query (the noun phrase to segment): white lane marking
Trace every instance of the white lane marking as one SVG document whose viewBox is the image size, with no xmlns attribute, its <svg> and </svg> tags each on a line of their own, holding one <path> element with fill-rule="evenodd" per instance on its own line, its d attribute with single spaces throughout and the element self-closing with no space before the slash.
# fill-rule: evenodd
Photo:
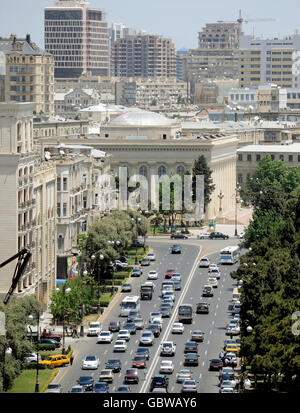
<svg viewBox="0 0 300 413">
<path fill-rule="evenodd" d="M 216 307 L 217 309 L 219 305 L 217 303 Z"/>
<path fill-rule="evenodd" d="M 107 354 L 108 350 L 106 349 L 104 353 L 105 354 Z"/>
<path fill-rule="evenodd" d="M 207 344 L 209 345 L 210 344 L 210 340 L 208 340 Z"/>
<path fill-rule="evenodd" d="M 200 380 L 202 377 L 202 373 L 200 373 L 199 378 Z"/>
<path fill-rule="evenodd" d="M 129 364 L 128 363 L 128 360 L 126 360 L 124 364 L 125 365 Z"/>
<path fill-rule="evenodd" d="M 203 360 L 202 365 L 203 367 L 205 363 L 205 362 Z"/>
<path fill-rule="evenodd" d="M 212 334 L 212 330 L 210 330 L 209 334 L 211 335 Z"/>
<path fill-rule="evenodd" d="M 214 315 L 216 318 L 216 313 Z"/>
<path fill-rule="evenodd" d="M 205 352 L 205 357 L 207 354 L 207 349 Z"/>
<path fill-rule="evenodd" d="M 174 389 L 174 385 L 171 389 L 172 392 Z"/>
<path fill-rule="evenodd" d="M 212 321 L 212 325 L 216 324 L 215 323 L 215 321 Z"/>
</svg>

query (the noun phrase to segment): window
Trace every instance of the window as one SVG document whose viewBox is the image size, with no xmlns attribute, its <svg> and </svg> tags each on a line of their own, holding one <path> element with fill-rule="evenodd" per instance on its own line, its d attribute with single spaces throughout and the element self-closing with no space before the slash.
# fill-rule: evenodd
<svg viewBox="0 0 300 413">
<path fill-rule="evenodd" d="M 284 161 L 284 155 L 282 154 L 279 155 L 279 160 Z"/>
<path fill-rule="evenodd" d="M 142 176 L 146 177 L 147 179 L 147 167 L 144 165 L 140 167 L 139 170 L 139 175 Z"/>
<path fill-rule="evenodd" d="M 261 159 L 261 156 L 262 155 L 258 154 L 256 156 L 256 160 L 258 163 Z"/>
<path fill-rule="evenodd" d="M 252 155 L 251 154 L 247 154 L 247 161 L 251 161 L 252 159 Z"/>
<path fill-rule="evenodd" d="M 57 216 L 60 217 L 61 215 L 61 204 L 59 203 L 57 203 Z"/>
<path fill-rule="evenodd" d="M 241 184 L 243 183 L 243 175 L 242 174 L 238 174 L 238 183 Z"/>
<path fill-rule="evenodd" d="M 67 216 L 67 203 L 63 203 L 63 215 L 64 217 Z"/>
<path fill-rule="evenodd" d="M 289 161 L 289 162 L 293 162 L 293 155 L 289 155 L 289 159 L 288 157 Z"/>
<path fill-rule="evenodd" d="M 238 154 L 238 161 L 243 161 L 243 155 L 242 154 Z"/>
<path fill-rule="evenodd" d="M 158 176 L 160 177 L 164 175 L 166 175 L 166 170 L 165 166 L 161 165 L 158 169 Z"/>
<path fill-rule="evenodd" d="M 67 179 L 65 176 L 63 179 L 63 191 L 67 191 Z"/>
<path fill-rule="evenodd" d="M 181 165 L 180 164 L 177 168 L 177 174 L 183 176 L 185 172 L 185 168 Z"/>
<path fill-rule="evenodd" d="M 62 234 L 61 233 L 58 237 L 58 249 L 61 250 L 63 249 L 64 245 L 64 238 Z"/>
<path fill-rule="evenodd" d="M 57 179 L 57 191 L 61 191 L 61 179 L 59 176 Z"/>
<path fill-rule="evenodd" d="M 274 154 L 271 154 L 271 159 L 274 160 L 275 158 Z"/>
</svg>

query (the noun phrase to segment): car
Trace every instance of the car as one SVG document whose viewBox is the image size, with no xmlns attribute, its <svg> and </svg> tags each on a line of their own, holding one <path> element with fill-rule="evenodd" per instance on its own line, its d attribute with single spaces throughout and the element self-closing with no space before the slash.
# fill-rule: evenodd
<svg viewBox="0 0 300 413">
<path fill-rule="evenodd" d="M 169 381 L 168 377 L 165 377 L 167 376 L 160 374 L 156 374 L 158 375 L 153 376 L 151 381 L 150 388 L 150 392 L 152 392 L 154 388 L 165 388 L 166 390 L 168 389 Z"/>
<path fill-rule="evenodd" d="M 164 388 L 153 388 L 152 393 L 167 393 L 167 390 Z"/>
<path fill-rule="evenodd" d="M 183 323 L 175 322 L 172 327 L 172 331 L 171 329 L 172 334 L 183 334 L 184 330 L 184 326 Z"/>
<path fill-rule="evenodd" d="M 184 365 L 188 366 L 186 365 L 198 366 L 199 362 L 198 359 L 199 357 L 197 353 L 186 353 L 184 359 Z"/>
<path fill-rule="evenodd" d="M 177 273 L 173 273 L 171 279 L 173 281 L 181 281 L 181 274 L 176 272 Z"/>
<path fill-rule="evenodd" d="M 151 260 L 147 258 L 143 258 L 141 262 L 141 266 L 150 266 L 151 261 L 149 261 Z"/>
<path fill-rule="evenodd" d="M 70 393 L 84 393 L 84 387 L 80 385 L 76 385 L 72 387 L 70 391 Z"/>
<path fill-rule="evenodd" d="M 116 393 L 129 393 L 131 392 L 131 388 L 130 387 L 126 385 L 121 385 L 123 386 L 119 386 L 116 391 Z"/>
<path fill-rule="evenodd" d="M 125 352 L 127 349 L 127 342 L 124 340 L 119 340 L 117 339 L 114 345 L 113 351 L 116 352 Z"/>
<path fill-rule="evenodd" d="M 127 317 L 127 322 L 133 322 L 135 318 L 140 317 L 141 317 L 140 312 L 137 310 L 130 310 Z"/>
<path fill-rule="evenodd" d="M 132 291 L 132 287 L 130 283 L 124 283 L 122 286 L 121 292 L 130 292 Z"/>
<path fill-rule="evenodd" d="M 97 343 L 111 343 L 113 339 L 113 335 L 111 331 L 103 331 L 98 335 L 97 339 Z"/>
<path fill-rule="evenodd" d="M 219 380 L 221 380 L 222 375 L 226 374 L 227 375 L 231 376 L 232 379 L 235 375 L 234 370 L 232 367 L 224 367 L 220 370 L 219 375 Z"/>
<path fill-rule="evenodd" d="M 236 338 L 234 339 L 227 339 L 224 341 L 224 345 L 223 349 L 225 350 L 227 346 L 227 345 L 232 344 L 233 344 L 237 345 L 240 350 L 240 342 L 239 344 Z"/>
<path fill-rule="evenodd" d="M 162 317 L 166 318 L 167 317 L 168 319 L 171 315 L 171 306 L 166 304 L 163 304 L 162 306 L 161 304 L 160 311 L 162 315 Z"/>
<path fill-rule="evenodd" d="M 61 343 L 58 341 L 54 339 L 46 338 L 45 339 L 41 339 L 36 343 L 39 344 L 54 344 L 56 349 L 61 347 Z"/>
<path fill-rule="evenodd" d="M 141 335 L 139 340 L 139 344 L 142 345 L 148 345 L 152 346 L 154 342 L 154 336 L 151 330 L 145 330 Z"/>
<path fill-rule="evenodd" d="M 158 318 L 159 317 L 154 318 L 156 317 L 152 318 L 152 320 L 151 324 L 154 324 L 158 326 L 161 332 L 162 330 L 162 317 Z"/>
<path fill-rule="evenodd" d="M 80 376 L 78 380 L 77 381 L 78 384 L 83 387 L 84 391 L 94 390 L 93 389 L 94 385 L 94 378 L 91 376 Z"/>
<path fill-rule="evenodd" d="M 191 336 L 191 340 L 195 342 L 203 342 L 204 340 L 204 335 L 205 333 L 200 330 L 194 330 L 193 332 L 192 330 Z"/>
<path fill-rule="evenodd" d="M 217 264 L 213 263 L 211 263 L 208 268 L 208 270 L 209 274 L 212 270 L 219 270 L 219 268 Z"/>
<path fill-rule="evenodd" d="M 162 296 L 162 300 L 167 297 L 170 297 L 173 302 L 175 301 L 175 293 L 172 291 L 168 291 Z"/>
<path fill-rule="evenodd" d="M 147 330 L 153 331 L 152 332 L 154 336 L 155 337 L 159 337 L 161 332 L 161 330 L 158 324 L 150 324 L 147 326 Z"/>
<path fill-rule="evenodd" d="M 119 262 L 120 261 L 124 263 L 128 263 L 127 257 L 126 256 L 122 256 L 119 258 Z"/>
<path fill-rule="evenodd" d="M 209 237 L 211 239 L 229 239 L 229 236 L 220 232 L 212 232 Z"/>
<path fill-rule="evenodd" d="M 214 293 L 213 291 L 213 287 L 210 285 L 206 284 L 203 288 L 202 296 L 205 297 L 213 297 Z"/>
<path fill-rule="evenodd" d="M 107 383 L 108 382 L 101 381 L 103 382 L 96 382 L 94 385 L 93 393 L 108 393 L 109 391 L 109 387 Z"/>
<path fill-rule="evenodd" d="M 34 353 L 30 353 L 29 355 L 24 358 L 24 362 L 27 363 L 37 363 L 35 362 L 40 361 L 42 360 L 41 355 L 33 352 Z"/>
<path fill-rule="evenodd" d="M 196 304 L 196 313 L 199 314 L 208 314 L 209 312 L 209 304 L 206 302 L 200 302 Z"/>
<path fill-rule="evenodd" d="M 120 372 L 122 367 L 121 360 L 119 359 L 109 359 L 105 364 L 105 366 L 106 368 L 111 370 L 115 373 Z"/>
<path fill-rule="evenodd" d="M 212 285 L 213 288 L 217 288 L 218 286 L 218 282 L 217 278 L 213 277 L 209 277 L 208 280 L 207 284 L 210 285 Z"/>
<path fill-rule="evenodd" d="M 118 340 L 122 340 L 129 341 L 130 339 L 130 334 L 129 330 L 125 329 L 121 329 L 118 334 L 117 339 Z"/>
<path fill-rule="evenodd" d="M 158 279 L 158 275 L 157 271 L 152 270 L 154 271 L 149 271 L 147 278 L 149 280 L 154 280 Z"/>
<path fill-rule="evenodd" d="M 49 383 L 44 393 L 62 393 L 62 388 L 61 384 L 57 383 Z"/>
<path fill-rule="evenodd" d="M 163 356 L 175 356 L 176 350 L 176 344 L 171 341 L 166 341 L 162 343 L 161 344 L 161 348 L 160 355 Z"/>
<path fill-rule="evenodd" d="M 69 365 L 70 363 L 69 357 L 65 355 L 59 354 L 55 355 L 51 355 L 49 356 L 44 360 L 39 361 L 39 364 L 46 365 L 44 366 L 63 367 Z"/>
<path fill-rule="evenodd" d="M 208 258 L 206 257 L 202 257 L 200 260 L 199 264 L 199 268 L 208 268 L 210 264 L 210 262 Z"/>
<path fill-rule="evenodd" d="M 188 239 L 188 236 L 187 236 L 183 234 L 171 234 L 170 239 Z"/>
<path fill-rule="evenodd" d="M 146 259 L 147 258 L 151 261 L 155 261 L 156 259 L 156 255 L 153 253 L 149 253 L 146 255 Z"/>
<path fill-rule="evenodd" d="M 167 271 L 165 273 L 164 278 L 167 279 L 171 279 L 173 274 L 177 272 L 176 271 L 175 269 L 167 269 Z"/>
<path fill-rule="evenodd" d="M 240 333 L 240 328 L 238 324 L 233 323 L 229 323 L 227 326 L 226 331 L 226 333 L 224 334 L 232 336 L 239 335 Z"/>
<path fill-rule="evenodd" d="M 210 371 L 219 370 L 223 367 L 223 363 L 221 359 L 219 358 L 215 358 L 210 360 L 209 369 Z"/>
<path fill-rule="evenodd" d="M 239 233 L 238 236 L 239 239 L 244 239 L 245 235 L 245 232 L 243 231 Z"/>
<path fill-rule="evenodd" d="M 159 372 L 161 374 L 172 374 L 174 370 L 174 365 L 172 361 L 170 360 L 162 360 L 160 365 Z"/>
<path fill-rule="evenodd" d="M 136 327 L 134 322 L 126 322 L 123 326 L 123 328 L 124 330 L 128 330 L 130 334 L 136 334 Z"/>
<path fill-rule="evenodd" d="M 121 327 L 120 321 L 118 320 L 114 321 L 110 321 L 109 325 L 108 330 L 112 332 L 119 332 L 119 331 Z"/>
<path fill-rule="evenodd" d="M 210 275 L 215 277 L 216 279 L 220 279 L 221 273 L 220 275 L 220 270 L 218 268 L 215 268 L 211 269 L 209 273 L 210 273 Z"/>
<path fill-rule="evenodd" d="M 118 269 L 118 267 L 123 268 L 127 268 L 128 266 L 128 262 L 123 262 L 119 260 L 117 260 L 115 261 L 115 265 Z"/>
<path fill-rule="evenodd" d="M 136 267 L 135 269 L 134 267 L 131 273 L 131 277 L 140 277 L 142 274 L 142 272 L 140 268 Z"/>
<path fill-rule="evenodd" d="M 240 347 L 236 344 L 227 344 L 227 345 L 225 349 L 226 352 L 230 352 L 239 353 L 240 349 Z"/>
<path fill-rule="evenodd" d="M 136 353 L 136 355 L 144 355 L 147 361 L 148 359 L 149 361 L 150 356 L 150 352 L 149 348 L 145 347 L 138 347 Z"/>
<path fill-rule="evenodd" d="M 197 393 L 198 388 L 197 386 L 197 382 L 195 380 L 191 379 L 186 379 L 182 384 L 181 392 L 184 393 L 190 392 Z"/>
<path fill-rule="evenodd" d="M 190 379 L 192 378 L 191 371 L 188 369 L 181 369 L 176 375 L 176 381 L 177 383 L 181 383 L 185 381 L 186 379 Z"/>
<path fill-rule="evenodd" d="M 182 250 L 181 246 L 178 244 L 176 244 L 172 246 L 171 251 L 172 254 L 181 254 Z"/>
<path fill-rule="evenodd" d="M 239 302 L 235 302 L 233 306 L 231 311 L 234 316 L 234 314 L 238 314 L 240 313 L 241 305 Z"/>
<path fill-rule="evenodd" d="M 199 233 L 199 234 L 197 238 L 200 239 L 209 239 L 210 233 L 206 232 L 203 232 Z"/>
<path fill-rule="evenodd" d="M 133 321 L 135 325 L 137 330 L 143 329 L 144 327 L 144 320 L 140 317 L 138 317 L 133 320 Z"/>
<path fill-rule="evenodd" d="M 124 378 L 124 383 L 139 383 L 139 379 L 138 370 L 135 368 L 130 368 L 132 369 L 127 369 Z"/>
<path fill-rule="evenodd" d="M 229 366 L 236 367 L 237 365 L 237 358 L 236 354 L 232 352 L 227 352 L 229 353 L 225 353 L 225 366 Z M 226 359 L 228 360 L 228 364 L 226 364 Z"/>
<path fill-rule="evenodd" d="M 174 287 L 175 291 L 180 291 L 181 289 L 181 282 L 176 280 L 174 282 Z"/>
<path fill-rule="evenodd" d="M 198 351 L 198 343 L 194 341 L 190 341 L 186 342 L 184 350 L 184 354 L 191 353 L 196 353 L 197 355 Z"/>
<path fill-rule="evenodd" d="M 155 312 L 151 312 L 150 314 L 149 321 L 151 324 L 153 320 L 156 319 L 160 319 L 160 320 L 162 324 L 162 314 L 160 312 L 156 311 Z"/>
<path fill-rule="evenodd" d="M 233 385 L 231 386 L 234 388 L 236 384 L 236 380 L 235 382 L 233 373 L 224 373 L 219 376 L 220 385 L 223 381 L 232 381 Z"/>
<path fill-rule="evenodd" d="M 225 387 L 226 388 L 221 388 L 219 391 L 219 393 L 234 393 L 234 389 L 233 388 Z"/>
<path fill-rule="evenodd" d="M 174 305 L 174 301 L 171 296 L 165 295 L 163 295 L 161 299 L 161 304 L 169 304 L 171 307 L 171 309 Z"/>
<path fill-rule="evenodd" d="M 236 384 L 235 380 L 224 380 L 220 385 L 220 389 L 229 388 L 235 389 L 236 385 Z"/>
<path fill-rule="evenodd" d="M 99 365 L 100 362 L 98 357 L 94 355 L 89 355 L 85 357 L 86 358 L 82 360 L 82 369 L 98 369 Z"/>
<path fill-rule="evenodd" d="M 132 363 L 132 367 L 137 368 L 146 368 L 147 366 L 147 362 L 146 357 L 142 355 L 138 356 L 136 355 L 133 360 Z"/>
<path fill-rule="evenodd" d="M 100 371 L 99 378 L 99 382 L 108 382 L 112 383 L 113 381 L 113 370 L 111 369 L 104 369 Z"/>
<path fill-rule="evenodd" d="M 89 325 L 88 329 L 87 336 L 97 336 L 101 333 L 102 329 L 102 326 L 100 322 L 91 322 Z"/>
</svg>

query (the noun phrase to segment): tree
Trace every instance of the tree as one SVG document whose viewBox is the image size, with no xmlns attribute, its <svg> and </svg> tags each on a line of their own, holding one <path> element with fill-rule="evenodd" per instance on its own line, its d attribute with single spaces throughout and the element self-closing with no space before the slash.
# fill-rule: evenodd
<svg viewBox="0 0 300 413">
<path fill-rule="evenodd" d="M 192 184 L 193 192 L 193 201 L 197 200 L 196 199 L 196 176 L 200 176 L 203 175 L 204 177 L 204 210 L 206 205 L 208 205 L 211 200 L 211 196 L 215 189 L 215 184 L 213 184 L 212 174 L 212 170 L 208 167 L 206 159 L 204 155 L 200 155 L 198 159 L 195 162 L 192 169 L 192 178 L 193 186 Z"/>
<path fill-rule="evenodd" d="M 150 223 L 153 227 L 153 234 L 157 233 L 156 232 L 156 229 L 160 226 L 163 221 L 163 219 L 160 214 L 157 213 L 150 221 Z"/>
</svg>

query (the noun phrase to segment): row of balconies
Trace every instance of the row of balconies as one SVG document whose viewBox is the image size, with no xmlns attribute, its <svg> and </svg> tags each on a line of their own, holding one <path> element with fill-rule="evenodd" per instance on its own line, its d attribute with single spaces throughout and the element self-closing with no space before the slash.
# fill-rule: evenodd
<svg viewBox="0 0 300 413">
<path fill-rule="evenodd" d="M 21 209 L 26 209 L 32 207 L 36 204 L 36 201 L 33 197 L 33 199 L 22 202 L 19 202 L 18 208 Z"/>
<path fill-rule="evenodd" d="M 21 232 L 25 232 L 30 229 L 34 228 L 36 224 L 36 221 L 34 220 L 32 221 L 30 221 L 24 224 L 18 226 L 18 231 Z"/>
</svg>

